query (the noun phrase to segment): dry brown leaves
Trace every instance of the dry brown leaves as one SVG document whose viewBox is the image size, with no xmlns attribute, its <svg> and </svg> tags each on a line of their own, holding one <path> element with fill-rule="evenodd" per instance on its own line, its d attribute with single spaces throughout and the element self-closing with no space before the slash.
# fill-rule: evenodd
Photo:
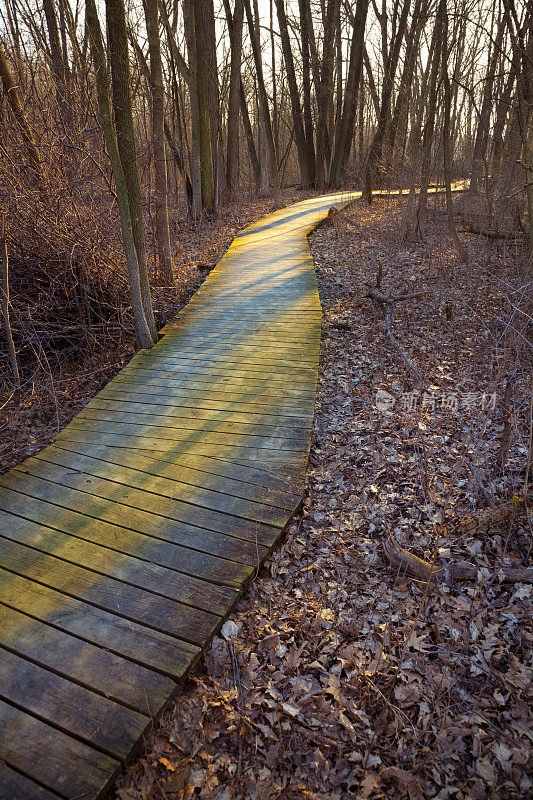
<svg viewBox="0 0 533 800">
<path fill-rule="evenodd" d="M 459 515 L 502 501 L 521 491 L 524 475 L 528 402 L 525 355 L 505 325 L 507 299 L 521 284 L 513 266 L 522 254 L 506 245 L 469 240 L 474 273 L 468 278 L 458 266 L 438 208 L 425 243 L 403 244 L 400 235 L 401 204 L 380 200 L 369 210 L 360 204 L 348 212 L 365 233 L 364 237 L 342 221 L 315 234 L 313 246 L 324 309 L 324 352 L 314 438 L 303 513 L 291 523 L 285 544 L 277 550 L 205 656 L 205 664 L 152 735 L 144 756 L 130 769 L 116 793 L 120 800 L 208 798 L 229 800 L 388 798 L 476 800 L 530 797 L 532 784 L 528 771 L 531 751 L 530 586 L 500 582 L 499 566 L 524 566 L 530 550 L 530 530 L 516 523 L 487 531 L 455 532 L 452 521 Z M 479 566 L 478 580 L 467 584 L 429 586 L 394 573 L 381 557 L 380 544 L 392 532 L 402 546 L 431 561 L 466 560 Z M 421 372 L 425 385 L 418 387 L 389 344 L 381 314 L 364 296 L 381 263 L 384 269 L 384 288 L 397 295 L 407 285 L 431 292 L 425 299 L 405 303 L 395 314 L 394 332 Z M 502 410 L 503 376 L 514 375 L 510 445 L 503 471 L 496 464 L 504 420 Z M 420 406 L 423 391 L 471 398 L 460 407 Z M 421 391 L 418 409 L 403 408 L 397 399 L 412 389 Z M 376 408 L 376 390 L 389 392 L 397 402 L 388 411 Z M 480 408 L 481 396 L 497 392 L 496 407 Z"/>
</svg>

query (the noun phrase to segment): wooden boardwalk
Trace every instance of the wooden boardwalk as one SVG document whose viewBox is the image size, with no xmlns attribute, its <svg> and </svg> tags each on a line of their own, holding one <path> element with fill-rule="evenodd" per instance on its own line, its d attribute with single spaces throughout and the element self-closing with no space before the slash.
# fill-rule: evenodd
<svg viewBox="0 0 533 800">
<path fill-rule="evenodd" d="M 155 348 L 141 352 L 79 413 L 50 446 L 0 478 L 0 800 L 91 800 L 104 794 L 193 665 L 279 537 L 300 500 L 310 443 L 320 348 L 321 311 L 307 235 L 333 205 L 343 205 L 349 196 L 336 195 L 308 200 L 267 216 L 241 233 L 185 309 L 164 330 Z"/>
</svg>

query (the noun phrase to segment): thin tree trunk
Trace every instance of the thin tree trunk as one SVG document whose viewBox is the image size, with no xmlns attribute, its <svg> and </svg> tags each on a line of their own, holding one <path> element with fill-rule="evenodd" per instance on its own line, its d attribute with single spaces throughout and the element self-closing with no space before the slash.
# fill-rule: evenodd
<svg viewBox="0 0 533 800">
<path fill-rule="evenodd" d="M 226 181 L 228 197 L 233 197 L 238 186 L 239 170 L 239 110 L 241 78 L 242 41 L 244 14 L 244 0 L 235 0 L 234 13 L 232 19 L 229 0 L 224 1 L 230 37 L 231 54 L 229 95 L 228 104 L 227 129 Z"/>
<path fill-rule="evenodd" d="M 34 138 L 32 131 L 22 108 L 16 85 L 13 80 L 4 52 L 0 45 L 0 76 L 2 84 L 13 114 L 18 125 L 31 163 L 31 167 L 35 177 L 36 181 L 41 192 L 45 193 L 45 183 L 41 160 Z"/>
<path fill-rule="evenodd" d="M 441 59 L 442 19 L 437 15 L 435 22 L 432 38 L 433 59 L 431 66 L 428 89 L 428 99 L 422 146 L 422 165 L 420 183 L 420 193 L 416 216 L 416 233 L 422 239 L 425 232 L 425 225 L 427 205 L 427 192 L 430 180 L 431 150 L 433 142 L 437 104 L 438 78 Z"/>
<path fill-rule="evenodd" d="M 190 164 L 193 195 L 193 205 L 195 219 L 201 215 L 202 205 L 201 170 L 199 138 L 199 112 L 198 105 L 196 40 L 194 20 L 194 11 L 192 5 L 192 0 L 183 0 L 183 8 L 184 30 L 187 46 L 189 69 L 189 79 L 188 84 L 191 124 Z"/>
<path fill-rule="evenodd" d="M 215 193 L 214 158 L 213 142 L 211 127 L 211 101 L 209 68 L 211 61 L 209 53 L 209 38 L 206 30 L 209 26 L 207 17 L 209 16 L 206 0 L 192 0 L 191 7 L 193 12 L 196 52 L 197 89 L 199 149 L 201 176 L 202 206 L 210 215 L 216 211 Z"/>
<path fill-rule="evenodd" d="M 407 118 L 414 80 L 416 58 L 419 51 L 420 42 L 423 26 L 427 18 L 427 0 L 416 0 L 409 33 L 406 38 L 406 53 L 397 98 L 388 132 L 386 147 L 389 155 L 389 163 L 392 159 L 398 137 L 401 142 L 404 138 L 403 132 L 407 130 Z"/>
<path fill-rule="evenodd" d="M 469 191 L 477 194 L 479 181 L 483 172 L 483 165 L 486 155 L 488 144 L 490 128 L 490 122 L 493 106 L 493 86 L 498 58 L 500 54 L 505 26 L 502 19 L 499 24 L 492 54 L 488 64 L 483 91 L 483 98 L 479 116 L 473 153 Z"/>
<path fill-rule="evenodd" d="M 128 278 L 128 282 L 137 338 L 141 348 L 151 348 L 155 341 L 146 318 L 141 289 L 138 258 L 134 240 L 126 180 L 120 157 L 113 123 L 104 47 L 96 9 L 95 0 L 86 0 L 86 23 L 90 38 L 91 49 L 96 75 L 96 83 L 100 123 L 115 182 L 116 194 L 119 211 Z"/>
<path fill-rule="evenodd" d="M 43 0 L 43 6 L 48 32 L 53 77 L 55 84 L 58 103 L 61 113 L 66 124 L 70 127 L 73 121 L 72 112 L 72 104 L 67 85 L 67 75 L 63 58 L 56 15 L 53 0 Z"/>
<path fill-rule="evenodd" d="M 6 340 L 9 360 L 11 365 L 12 373 L 12 381 L 15 385 L 14 400 L 16 404 L 20 401 L 21 385 L 17 356 L 11 329 L 9 313 L 9 264 L 7 244 L 6 217 L 5 211 L 0 213 L 0 307 L 3 318 L 4 335 Z"/>
<path fill-rule="evenodd" d="M 327 122 L 329 105 L 333 94 L 333 78 L 335 43 L 335 27 L 334 22 L 338 17 L 338 9 L 340 5 L 340 0 L 328 0 L 324 28 L 324 38 L 320 84 L 317 91 L 318 109 L 317 154 L 316 168 L 317 172 L 317 187 L 320 189 L 324 187 L 326 178 L 326 166 L 329 162 L 329 142 Z"/>
<path fill-rule="evenodd" d="M 275 0 L 284 60 L 291 103 L 292 116 L 294 127 L 294 134 L 298 155 L 302 185 L 306 187 L 310 185 L 310 179 L 307 146 L 304 130 L 303 119 L 299 92 L 296 79 L 294 62 L 288 30 L 284 0 Z"/>
<path fill-rule="evenodd" d="M 315 159 L 314 135 L 311 102 L 311 84 L 309 30 L 310 20 L 309 0 L 299 0 L 300 27 L 301 37 L 302 59 L 302 73 L 303 107 L 304 129 L 305 133 L 307 166 L 310 184 L 314 185 L 315 181 L 316 166 Z"/>
<path fill-rule="evenodd" d="M 378 122 L 378 126 L 370 147 L 365 170 L 364 189 L 365 199 L 370 203 L 372 199 L 372 189 L 377 176 L 382 171 L 383 155 L 383 146 L 386 135 L 386 129 L 389 122 L 394 79 L 397 69 L 401 47 L 405 34 L 408 12 L 410 5 L 410 0 L 403 0 L 403 5 L 397 28 L 384 66 L 383 87 Z"/>
<path fill-rule="evenodd" d="M 118 150 L 126 183 L 131 222 L 138 264 L 141 293 L 145 316 L 151 336 L 155 339 L 156 331 L 151 300 L 146 259 L 144 224 L 140 181 L 138 167 L 133 123 L 127 30 L 123 0 L 106 0 L 106 14 L 113 95 L 113 109 Z"/>
<path fill-rule="evenodd" d="M 254 178 L 256 188 L 259 192 L 261 181 L 261 167 L 257 153 L 253 133 L 244 87 L 241 78 L 239 90 L 239 97 L 241 114 L 241 118 L 246 138 L 250 161 Z"/>
<path fill-rule="evenodd" d="M 245 0 L 245 8 L 247 17 L 249 32 L 254 60 L 259 91 L 259 107 L 265 134 L 272 182 L 274 201 L 277 205 L 280 201 L 280 190 L 277 158 L 268 103 L 268 97 L 264 81 L 259 43 L 252 13 L 251 8 L 250 0 Z"/>
<path fill-rule="evenodd" d="M 458 235 L 454 217 L 451 183 L 452 158 L 450 129 L 451 107 L 451 88 L 447 65 L 448 59 L 448 14 L 446 4 L 447 0 L 440 0 L 438 12 L 442 29 L 442 55 L 441 59 L 444 90 L 443 115 L 443 149 L 446 205 L 449 230 L 461 262 L 468 268 L 468 253 Z"/>
<path fill-rule="evenodd" d="M 166 285 L 174 285 L 168 216 L 167 197 L 167 167 L 165 149 L 164 116 L 164 92 L 163 77 L 159 31 L 159 21 L 158 0 L 144 0 L 144 6 L 150 61 L 150 75 L 152 122 L 152 144 L 154 160 L 155 184 L 155 209 L 159 267 L 159 278 Z"/>
<path fill-rule="evenodd" d="M 358 93 L 361 82 L 363 55 L 363 45 L 366 20 L 369 4 L 369 0 L 357 0 L 355 15 L 351 21 L 353 29 L 350 52 L 349 68 L 341 119 L 337 127 L 337 134 L 335 138 L 335 147 L 332 159 L 329 181 L 331 188 L 338 188 L 343 170 L 348 160 L 353 136 L 357 109 Z"/>
</svg>

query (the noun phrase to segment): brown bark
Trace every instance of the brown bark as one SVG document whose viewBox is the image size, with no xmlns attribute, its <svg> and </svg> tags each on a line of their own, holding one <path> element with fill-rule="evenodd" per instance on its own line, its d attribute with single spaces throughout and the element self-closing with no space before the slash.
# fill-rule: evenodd
<svg viewBox="0 0 533 800">
<path fill-rule="evenodd" d="M 431 47 L 433 51 L 428 84 L 428 99 L 426 108 L 422 147 L 422 164 L 420 180 L 420 192 L 416 215 L 416 232 L 419 237 L 423 237 L 425 230 L 427 203 L 427 192 L 430 180 L 431 154 L 431 149 L 433 142 L 437 105 L 438 79 L 441 60 L 442 22 L 441 16 L 437 15 L 433 30 Z"/>
<path fill-rule="evenodd" d="M 2 313 L 4 334 L 7 346 L 8 355 L 12 371 L 12 381 L 15 387 L 14 394 L 15 403 L 19 402 L 20 398 L 21 384 L 16 351 L 12 335 L 9 312 L 9 264 L 7 244 L 6 219 L 5 211 L 0 213 L 0 309 Z"/>
<path fill-rule="evenodd" d="M 245 8 L 254 61 L 259 92 L 259 107 L 265 135 L 273 190 L 274 201 L 277 205 L 280 200 L 280 191 L 278 167 L 268 100 L 264 79 L 261 60 L 260 48 L 251 8 L 250 0 L 245 0 Z"/>
<path fill-rule="evenodd" d="M 145 239 L 142 199 L 133 122 L 127 30 L 123 0 L 106 0 L 106 13 L 113 96 L 113 107 L 117 145 L 126 184 L 132 229 L 139 269 L 140 288 L 145 316 L 151 336 L 155 338 L 156 332 L 150 293 L 146 260 Z"/>
<path fill-rule="evenodd" d="M 89 31 L 93 61 L 95 67 L 99 117 L 109 158 L 115 181 L 116 194 L 121 224 L 123 244 L 126 258 L 126 266 L 135 327 L 138 342 L 142 348 L 150 348 L 155 343 L 146 317 L 142 294 L 138 259 L 133 232 L 126 179 L 121 161 L 113 123 L 104 47 L 96 9 L 95 0 L 86 0 L 86 24 Z"/>
<path fill-rule="evenodd" d="M 214 213 L 216 209 L 214 163 L 213 154 L 217 152 L 213 148 L 212 121 L 210 103 L 210 79 L 209 72 L 211 61 L 211 57 L 207 32 L 209 25 L 209 3 L 204 0 L 191 0 L 191 9 L 193 13 L 196 56 L 196 80 L 198 115 L 198 145 L 199 149 L 202 204 L 203 209 L 209 213 Z"/>
<path fill-rule="evenodd" d="M 291 103 L 291 109 L 294 128 L 294 139 L 296 144 L 300 169 L 301 182 L 303 186 L 309 186 L 311 181 L 306 140 L 304 130 L 303 118 L 299 92 L 296 79 L 295 69 L 288 29 L 284 0 L 275 0 L 284 60 Z"/>
<path fill-rule="evenodd" d="M 189 77 L 188 86 L 190 106 L 191 138 L 190 147 L 191 177 L 193 193 L 193 206 L 195 218 L 201 214 L 202 203 L 201 171 L 199 137 L 199 112 L 198 105 L 196 40 L 194 18 L 194 12 L 192 0 L 184 0 L 183 5 L 184 30 L 187 46 L 189 69 Z"/>
<path fill-rule="evenodd" d="M 505 27 L 502 19 L 499 24 L 495 41 L 493 45 L 493 50 L 487 68 L 483 91 L 483 97 L 478 122 L 474 146 L 469 191 L 474 193 L 478 191 L 478 185 L 483 173 L 483 166 L 487 151 L 490 128 L 490 119 L 493 107 L 493 89 L 497 63 L 500 55 Z"/>
<path fill-rule="evenodd" d="M 302 72 L 303 112 L 309 180 L 311 184 L 315 184 L 316 163 L 315 158 L 314 135 L 311 101 L 311 77 L 310 54 L 310 36 L 309 31 L 311 15 L 310 16 L 309 0 L 299 0 L 299 7 L 302 59 Z"/>
<path fill-rule="evenodd" d="M 322 189 L 325 184 L 327 167 L 329 163 L 329 138 L 327 122 L 328 118 L 328 110 L 333 94 L 333 80 L 335 45 L 335 27 L 334 22 L 338 17 L 338 11 L 340 4 L 340 0 L 328 0 L 324 25 L 324 37 L 321 68 L 320 73 L 320 81 L 317 91 L 318 110 L 317 139 L 316 176 L 317 188 Z"/>
<path fill-rule="evenodd" d="M 71 127 L 73 121 L 72 110 L 72 101 L 68 87 L 67 71 L 63 53 L 61 47 L 58 24 L 53 0 L 43 0 L 43 8 L 47 26 L 50 49 L 52 70 L 54 80 L 56 88 L 56 94 L 59 107 L 66 124 Z"/>
<path fill-rule="evenodd" d="M 230 36 L 231 55 L 227 126 L 227 147 L 226 170 L 226 180 L 228 197 L 232 197 L 238 185 L 239 169 L 239 112 L 241 77 L 242 39 L 244 15 L 244 0 L 235 0 L 233 18 L 229 6 L 229 0 L 225 0 L 226 13 Z"/>
<path fill-rule="evenodd" d="M 440 0 L 438 12 L 441 21 L 442 31 L 442 54 L 441 58 L 444 89 L 443 108 L 443 147 L 446 203 L 448 226 L 461 263 L 468 267 L 468 253 L 463 243 L 459 238 L 455 222 L 451 186 L 452 151 L 450 130 L 451 112 L 451 88 L 447 65 L 448 59 L 448 14 L 446 4 L 447 0 Z"/>
<path fill-rule="evenodd" d="M 407 23 L 407 18 L 411 0 L 404 0 L 397 28 L 394 34 L 384 65 L 383 85 L 377 129 L 372 141 L 367 159 L 364 180 L 364 195 L 367 202 L 372 202 L 372 188 L 382 168 L 383 150 L 387 126 L 390 120 L 391 103 L 395 77 L 398 65 L 400 50 L 405 34 Z"/>
<path fill-rule="evenodd" d="M 0 78 L 14 117 L 18 125 L 31 163 L 31 167 L 37 183 L 41 191 L 44 192 L 45 188 L 44 176 L 40 156 L 34 138 L 32 131 L 22 108 L 17 88 L 15 84 L 2 47 L 0 45 Z"/>
<path fill-rule="evenodd" d="M 505 23 L 507 27 L 512 46 L 512 57 L 514 71 L 517 77 L 517 111 L 519 128 L 522 147 L 522 163 L 525 175 L 525 187 L 528 212 L 530 245 L 529 274 L 533 277 L 533 4 L 530 0 L 527 4 L 525 19 L 522 25 L 517 20 L 515 7 L 512 0 L 503 0 Z"/>
<path fill-rule="evenodd" d="M 174 284 L 170 240 L 167 200 L 167 168 L 165 148 L 164 117 L 164 91 L 160 41 L 159 34 L 159 21 L 158 0 L 144 0 L 144 6 L 150 61 L 150 78 L 152 121 L 152 145 L 154 162 L 155 184 L 155 209 L 159 266 L 159 279 L 166 285 Z"/>
<path fill-rule="evenodd" d="M 351 22 L 353 27 L 348 74 L 341 117 L 336 126 L 335 146 L 330 169 L 329 183 L 332 188 L 338 188 L 343 170 L 347 162 L 353 137 L 357 107 L 358 93 L 361 82 L 363 55 L 363 45 L 366 20 L 369 4 L 369 0 L 357 0 L 355 14 Z"/>
</svg>

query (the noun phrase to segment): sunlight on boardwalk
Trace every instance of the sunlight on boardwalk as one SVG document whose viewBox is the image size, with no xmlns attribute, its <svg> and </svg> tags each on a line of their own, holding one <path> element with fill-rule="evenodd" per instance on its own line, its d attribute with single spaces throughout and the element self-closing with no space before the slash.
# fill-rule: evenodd
<svg viewBox="0 0 533 800">
<path fill-rule="evenodd" d="M 241 233 L 186 308 L 162 330 L 160 342 L 150 351 L 141 351 L 78 415 L 47 448 L 0 478 L 0 645 L 0 798 L 99 798 L 135 750 L 136 745 L 220 625 L 279 537 L 300 500 L 310 443 L 320 349 L 321 312 L 307 235 L 333 205 L 344 205 L 351 196 L 335 195 L 305 201 L 267 216 Z"/>
</svg>

